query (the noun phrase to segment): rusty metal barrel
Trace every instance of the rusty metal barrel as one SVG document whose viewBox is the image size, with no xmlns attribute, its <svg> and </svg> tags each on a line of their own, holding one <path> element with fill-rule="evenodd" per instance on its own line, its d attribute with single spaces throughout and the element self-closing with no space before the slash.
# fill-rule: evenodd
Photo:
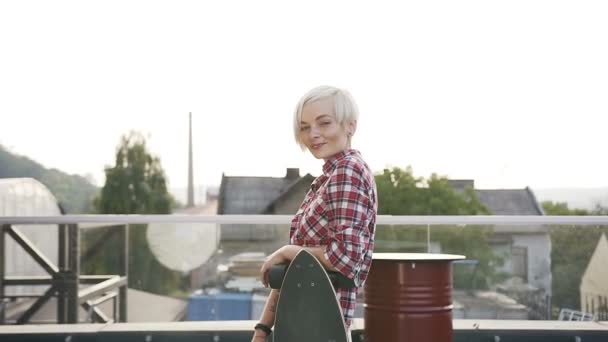
<svg viewBox="0 0 608 342">
<path fill-rule="evenodd" d="M 452 317 L 452 261 L 466 258 L 461 255 L 417 253 L 373 253 L 373 263 L 364 288 L 365 302 L 364 320 L 365 324 L 365 342 L 384 342 L 388 341 L 411 342 L 451 342 L 453 338 Z"/>
</svg>

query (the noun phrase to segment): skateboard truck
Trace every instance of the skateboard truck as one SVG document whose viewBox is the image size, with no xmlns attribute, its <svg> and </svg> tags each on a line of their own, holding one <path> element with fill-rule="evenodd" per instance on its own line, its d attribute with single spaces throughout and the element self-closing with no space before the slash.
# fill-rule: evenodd
<svg viewBox="0 0 608 342">
<path fill-rule="evenodd" d="M 290 263 L 280 263 L 282 264 L 277 264 L 271 267 L 268 274 L 269 280 L 269 284 L 272 289 L 280 289 L 284 278 Z M 354 288 L 355 286 L 354 281 L 340 273 L 335 271 L 329 271 L 325 270 L 335 290 L 336 289 L 340 288 L 347 289 Z"/>
</svg>

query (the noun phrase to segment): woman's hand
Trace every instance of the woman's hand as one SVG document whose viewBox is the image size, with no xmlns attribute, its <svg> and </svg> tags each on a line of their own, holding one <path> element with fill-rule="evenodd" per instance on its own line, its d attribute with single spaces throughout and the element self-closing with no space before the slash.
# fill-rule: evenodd
<svg viewBox="0 0 608 342">
<path fill-rule="evenodd" d="M 302 249 L 302 247 L 294 245 L 286 245 L 277 250 L 268 257 L 262 266 L 261 270 L 260 270 L 262 282 L 265 287 L 268 287 L 269 283 L 268 274 L 271 267 L 278 264 L 290 261 L 294 258 L 298 251 Z"/>
</svg>

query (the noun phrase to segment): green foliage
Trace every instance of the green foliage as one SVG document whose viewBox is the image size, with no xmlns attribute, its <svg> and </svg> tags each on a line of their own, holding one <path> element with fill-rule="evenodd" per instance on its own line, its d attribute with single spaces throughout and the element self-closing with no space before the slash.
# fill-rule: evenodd
<svg viewBox="0 0 608 342">
<path fill-rule="evenodd" d="M 169 214 L 174 201 L 167 190 L 166 178 L 159 159 L 149 153 L 143 136 L 132 131 L 129 135 L 123 136 L 116 152 L 116 162 L 114 166 L 105 168 L 106 182 L 102 189 L 99 197 L 94 201 L 97 212 L 103 214 Z M 169 270 L 159 263 L 150 251 L 146 238 L 146 225 L 132 225 L 129 234 L 129 283 L 131 287 L 162 294 L 169 294 L 178 290 L 182 285 L 183 281 L 179 273 Z M 115 255 L 109 258 L 98 259 L 83 267 L 94 273 L 105 274 L 112 271 L 116 264 Z M 86 236 L 86 244 L 91 245 L 102 232 L 94 232 Z M 118 241 L 110 238 L 106 247 L 110 252 L 118 247 Z"/>
<path fill-rule="evenodd" d="M 172 198 L 167 190 L 165 175 L 159 159 L 148 153 L 145 140 L 140 134 L 133 132 L 129 135 L 121 137 L 121 142 L 117 149 L 115 166 L 105 168 L 106 182 L 102 188 L 100 197 L 95 199 L 95 207 L 99 213 L 126 214 L 167 214 L 171 212 Z"/>
<path fill-rule="evenodd" d="M 27 177 L 36 179 L 47 187 L 53 194 L 68 214 L 76 214 L 91 213 L 93 210 L 92 201 L 98 192 L 98 188 L 92 184 L 84 177 L 77 175 L 70 175 L 55 169 L 48 169 L 36 162 L 26 157 L 13 154 L 0 145 L 0 178 L 16 178 Z"/>
<path fill-rule="evenodd" d="M 551 255 L 553 284 L 552 288 L 553 296 L 553 306 L 558 309 L 563 308 L 580 309 L 580 290 L 581 280 L 602 233 L 608 234 L 608 227 L 553 226 L 550 231 L 552 247 Z M 576 209 L 568 207 L 567 203 L 546 201 L 542 205 L 546 215 L 608 215 L 608 209 L 598 205 L 592 210 Z"/>
<path fill-rule="evenodd" d="M 557 216 L 574 215 L 581 216 L 585 215 L 589 215 L 589 211 L 582 209 L 569 209 L 567 202 L 559 202 L 545 201 L 541 204 L 546 215 L 559 215 Z"/>
<path fill-rule="evenodd" d="M 488 210 L 476 199 L 473 189 L 467 188 L 464 193 L 459 193 L 451 187 L 447 178 L 432 174 L 428 181 L 423 178 L 414 176 L 412 168 L 402 169 L 396 167 L 392 169 L 385 169 L 383 173 L 375 176 L 379 196 L 381 203 L 378 213 L 382 215 L 464 215 L 490 214 Z"/>
<path fill-rule="evenodd" d="M 412 169 L 409 167 L 404 170 L 399 168 L 387 169 L 381 174 L 375 176 L 380 201 L 379 214 L 384 215 L 466 215 L 489 214 L 489 212 L 476 197 L 473 189 L 468 188 L 461 192 L 455 190 L 451 187 L 447 178 L 432 174 L 428 180 L 414 176 Z M 444 227 L 430 227 L 431 240 L 439 243 L 444 253 L 460 254 L 479 261 L 476 270 L 459 270 L 455 272 L 455 284 L 460 287 L 467 287 L 473 285 L 486 288 L 490 283 L 501 279 L 503 275 L 496 272 L 496 266 L 501 265 L 503 261 L 501 257 L 494 254 L 488 243 L 488 239 L 492 233 L 492 229 L 488 227 Z M 376 250 L 386 252 L 426 252 L 427 227 L 395 226 L 379 228 L 376 234 L 378 243 Z"/>
</svg>

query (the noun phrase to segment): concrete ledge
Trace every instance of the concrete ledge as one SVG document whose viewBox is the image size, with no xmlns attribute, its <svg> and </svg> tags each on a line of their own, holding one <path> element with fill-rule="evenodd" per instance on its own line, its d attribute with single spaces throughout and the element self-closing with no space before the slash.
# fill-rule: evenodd
<svg viewBox="0 0 608 342">
<path fill-rule="evenodd" d="M 172 341 L 195 342 L 231 342 L 250 341 L 251 332 L 256 321 L 203 321 L 199 322 L 143 323 L 87 324 L 0 326 L 0 340 L 22 342 L 37 341 L 86 342 L 142 341 L 147 342 Z M 497 341 L 506 342 L 510 341 L 525 342 L 578 341 L 593 342 L 608 341 L 608 322 L 529 321 L 503 320 L 454 320 L 454 342 Z M 355 319 L 353 329 L 353 341 L 362 341 L 364 323 L 363 319 Z"/>
</svg>

